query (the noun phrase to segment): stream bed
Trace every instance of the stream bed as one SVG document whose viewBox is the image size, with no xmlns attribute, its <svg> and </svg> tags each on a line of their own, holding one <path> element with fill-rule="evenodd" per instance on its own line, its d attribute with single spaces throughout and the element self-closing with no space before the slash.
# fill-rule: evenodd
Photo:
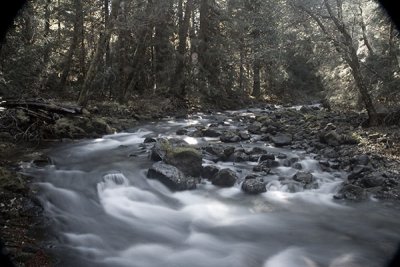
<svg viewBox="0 0 400 267">
<path fill-rule="evenodd" d="M 241 184 L 257 163 L 253 161 L 214 161 L 204 158 L 203 165 L 213 165 L 219 168 L 228 168 L 236 172 L 239 179 L 232 188 L 219 187 L 202 178 L 196 190 L 173 192 L 157 180 L 147 179 L 146 174 L 153 163 L 148 156 L 153 144 L 144 142 L 146 137 L 160 137 L 180 139 L 198 147 L 220 143 L 219 138 L 176 135 L 177 130 L 184 128 L 195 131 L 196 127 L 217 123 L 221 129 L 234 129 L 245 127 L 245 123 L 236 118 L 254 116 L 250 110 L 239 113 L 229 112 L 212 115 L 198 114 L 185 119 L 168 119 L 142 125 L 128 132 L 106 136 L 102 138 L 57 146 L 49 154 L 52 163 L 43 167 L 31 165 L 25 167 L 24 172 L 36 178 L 40 199 L 51 226 L 49 230 L 55 237 L 48 250 L 59 260 L 56 266 L 76 266 L 199 267 L 213 266 L 222 267 L 382 267 L 395 251 L 400 238 L 400 215 L 398 206 L 371 198 L 359 203 L 333 199 L 348 174 L 341 169 L 323 170 L 315 159 L 316 155 L 288 147 L 278 148 L 270 142 L 263 141 L 254 133 L 249 141 L 237 142 L 234 146 L 249 150 L 258 147 L 286 159 L 297 158 L 297 165 L 305 172 L 313 173 L 318 187 L 300 189 L 283 182 L 281 178 L 293 176 L 298 170 L 278 160 L 280 166 L 274 166 L 272 172 L 264 176 L 267 192 L 251 196 L 241 190 Z"/>
</svg>

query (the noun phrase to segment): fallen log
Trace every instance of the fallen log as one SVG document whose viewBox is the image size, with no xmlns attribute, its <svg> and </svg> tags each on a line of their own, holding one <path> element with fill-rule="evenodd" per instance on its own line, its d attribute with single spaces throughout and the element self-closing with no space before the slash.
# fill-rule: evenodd
<svg viewBox="0 0 400 267">
<path fill-rule="evenodd" d="M 51 102 L 40 101 L 34 100 L 5 100 L 1 102 L 0 101 L 0 106 L 6 108 L 6 109 L 13 108 L 24 108 L 32 111 L 39 110 L 39 109 L 54 113 L 57 113 L 65 115 L 69 114 L 73 115 L 77 115 L 82 114 L 83 108 L 78 106 L 68 106 L 55 103 Z"/>
</svg>

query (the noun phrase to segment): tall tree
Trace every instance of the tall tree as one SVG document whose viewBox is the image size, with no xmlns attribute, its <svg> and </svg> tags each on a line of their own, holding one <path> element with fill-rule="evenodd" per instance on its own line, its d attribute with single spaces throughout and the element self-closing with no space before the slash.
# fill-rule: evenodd
<svg viewBox="0 0 400 267">
<path fill-rule="evenodd" d="M 83 37 L 84 17 L 82 4 L 82 0 L 73 0 L 75 11 L 75 18 L 73 26 L 73 34 L 71 44 L 68 51 L 64 61 L 62 64 L 63 68 L 60 80 L 60 90 L 62 90 L 65 85 L 70 72 L 74 54 L 75 54 L 79 45 L 79 41 L 83 46 Z M 81 59 L 82 55 L 82 51 L 79 52 L 80 60 L 80 65 L 84 64 Z"/>
<path fill-rule="evenodd" d="M 357 86 L 363 102 L 368 113 L 370 126 L 379 124 L 379 118 L 371 97 L 369 88 L 362 74 L 361 69 L 360 60 L 357 54 L 357 50 L 349 27 L 344 20 L 343 11 L 343 5 L 342 0 L 334 0 L 335 4 L 333 8 L 329 0 L 324 0 L 320 7 L 321 11 L 325 11 L 324 15 L 318 13 L 309 8 L 305 5 L 293 2 L 294 6 L 298 8 L 310 16 L 318 25 L 320 29 L 332 43 L 343 59 L 350 67 L 352 75 Z"/>
<path fill-rule="evenodd" d="M 105 55 L 106 49 L 108 43 L 112 32 L 114 28 L 115 19 L 117 18 L 119 7 L 121 0 L 114 0 L 112 4 L 112 8 L 109 22 L 104 31 L 99 37 L 97 45 L 96 50 L 92 59 L 88 70 L 86 74 L 85 79 L 80 92 L 78 100 L 78 104 L 82 106 L 86 106 L 88 99 L 91 86 L 99 66 L 101 58 Z"/>
<path fill-rule="evenodd" d="M 179 97 L 185 97 L 187 92 L 186 89 L 186 79 L 184 71 L 185 71 L 185 59 L 187 47 L 187 41 L 189 30 L 191 18 L 193 7 L 193 0 L 188 0 L 186 3 L 184 13 L 183 10 L 183 0 L 179 0 L 178 9 L 178 25 L 179 29 L 178 34 L 178 41 L 179 41 L 176 53 L 176 61 L 177 61 L 173 78 L 171 82 L 170 88 L 172 89 L 172 93 Z"/>
</svg>

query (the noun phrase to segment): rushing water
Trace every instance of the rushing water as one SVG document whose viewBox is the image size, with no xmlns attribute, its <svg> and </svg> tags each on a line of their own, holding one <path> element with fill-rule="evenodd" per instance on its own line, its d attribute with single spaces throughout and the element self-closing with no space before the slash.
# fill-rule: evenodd
<svg viewBox="0 0 400 267">
<path fill-rule="evenodd" d="M 141 126 L 130 133 L 116 134 L 93 140 L 57 147 L 50 154 L 53 164 L 43 168 L 33 167 L 24 170 L 38 179 L 39 194 L 57 239 L 49 250 L 60 259 L 59 266 L 77 266 L 198 267 L 317 267 L 374 267 L 382 266 L 393 253 L 400 238 L 400 222 L 398 212 L 395 208 L 373 200 L 357 205 L 333 200 L 333 196 L 346 174 L 342 172 L 328 173 L 321 171 L 312 156 L 300 151 L 289 151 L 272 147 L 260 142 L 242 145 L 263 146 L 273 153 L 284 153 L 289 156 L 300 155 L 302 167 L 312 172 L 319 182 L 319 189 L 303 190 L 294 193 L 278 181 L 279 176 L 289 176 L 296 170 L 285 167 L 277 167 L 276 174 L 268 177 L 268 192 L 255 196 L 246 195 L 240 189 L 239 184 L 232 188 L 218 188 L 205 181 L 195 191 L 171 192 L 158 181 L 146 179 L 146 172 L 152 163 L 148 157 L 149 145 L 143 145 L 145 136 L 173 136 L 176 129 L 186 125 L 206 124 L 210 121 L 198 116 L 197 120 L 165 121 Z M 218 163 L 222 166 L 232 168 L 245 176 L 251 168 L 251 163 Z M 200 144 L 211 139 L 185 137 L 187 142 Z M 236 127 L 232 121 L 227 120 L 227 126 Z"/>
</svg>

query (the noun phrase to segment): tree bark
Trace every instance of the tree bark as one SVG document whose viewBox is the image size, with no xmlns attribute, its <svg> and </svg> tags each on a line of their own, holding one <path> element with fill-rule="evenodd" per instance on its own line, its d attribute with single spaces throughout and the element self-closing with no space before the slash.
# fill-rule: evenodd
<svg viewBox="0 0 400 267">
<path fill-rule="evenodd" d="M 89 94 L 92 83 L 98 69 L 100 62 L 106 51 L 106 47 L 109 40 L 114 27 L 114 21 L 118 13 L 117 9 L 121 1 L 122 0 L 114 0 L 113 5 L 113 9 L 111 14 L 109 23 L 107 27 L 104 32 L 100 35 L 94 55 L 87 72 L 85 78 L 78 100 L 78 104 L 82 106 L 86 106 L 88 101 Z"/>
<path fill-rule="evenodd" d="M 177 61 L 174 75 L 171 81 L 171 87 L 174 94 L 181 97 L 185 97 L 187 92 L 186 93 L 185 72 L 184 74 L 185 66 L 185 62 L 186 46 L 190 23 L 191 15 L 193 7 L 193 0 L 188 0 L 185 7 L 185 14 L 183 19 L 183 11 L 182 0 L 180 0 L 179 5 L 178 13 L 179 21 L 179 42 L 177 50 Z"/>
<path fill-rule="evenodd" d="M 133 69 L 131 77 L 129 78 L 129 82 L 123 93 L 120 95 L 119 100 L 120 103 L 124 103 L 128 96 L 129 92 L 132 92 L 135 88 L 137 84 L 145 58 L 146 52 L 149 42 L 151 39 L 153 24 L 152 20 L 148 19 L 148 20 L 142 28 L 139 33 L 139 39 L 136 46 L 135 52 L 133 58 L 132 62 Z M 153 6 L 153 0 L 148 0 L 147 3 L 146 8 L 144 13 L 146 18 L 151 18 Z"/>
<path fill-rule="evenodd" d="M 72 63 L 74 54 L 77 48 L 79 40 L 82 30 L 81 28 L 83 23 L 83 12 L 81 0 L 74 0 L 75 12 L 75 17 L 73 33 L 71 44 L 66 57 L 63 64 L 63 69 L 60 80 L 60 90 L 61 90 L 65 87 L 67 79 L 68 78 Z"/>
<path fill-rule="evenodd" d="M 260 97 L 261 91 L 261 84 L 260 71 L 261 67 L 260 60 L 256 58 L 255 57 L 253 64 L 253 87 L 252 96 L 257 98 Z"/>
<path fill-rule="evenodd" d="M 120 12 L 118 16 L 118 25 L 117 30 L 118 34 L 117 47 L 118 55 L 117 53 L 118 71 L 118 90 L 116 95 L 118 96 L 122 94 L 127 82 L 127 61 L 126 59 L 128 43 L 127 45 L 128 33 L 126 29 L 127 27 L 127 13 L 126 2 L 123 2 Z M 111 88 L 110 90 L 110 96 L 112 95 Z"/>
<path fill-rule="evenodd" d="M 49 60 L 50 53 L 49 44 L 49 40 L 48 40 L 50 32 L 50 8 L 51 0 L 47 0 L 45 4 L 44 10 L 45 12 L 45 22 L 44 33 L 45 45 L 43 59 L 44 65 L 48 65 L 47 64 Z"/>
<path fill-rule="evenodd" d="M 333 42 L 335 48 L 341 55 L 351 69 L 353 78 L 357 86 L 363 102 L 368 114 L 370 126 L 380 124 L 379 118 L 371 97 L 368 86 L 365 82 L 361 72 L 360 63 L 356 50 L 354 46 L 352 37 L 348 31 L 342 17 L 342 7 L 341 0 L 337 0 L 338 15 L 334 14 L 328 0 L 324 0 L 323 2 L 329 16 L 328 17 L 334 25 L 339 36 L 332 35 L 317 14 L 301 6 L 296 6 L 306 13 L 313 19 L 314 19 L 328 39 Z"/>
<path fill-rule="evenodd" d="M 366 46 L 371 56 L 375 55 L 374 54 L 374 51 L 370 43 L 367 35 L 367 31 L 365 22 L 363 16 L 363 11 L 360 2 L 359 6 L 360 14 L 360 21 L 362 32 L 364 43 Z"/>
</svg>

